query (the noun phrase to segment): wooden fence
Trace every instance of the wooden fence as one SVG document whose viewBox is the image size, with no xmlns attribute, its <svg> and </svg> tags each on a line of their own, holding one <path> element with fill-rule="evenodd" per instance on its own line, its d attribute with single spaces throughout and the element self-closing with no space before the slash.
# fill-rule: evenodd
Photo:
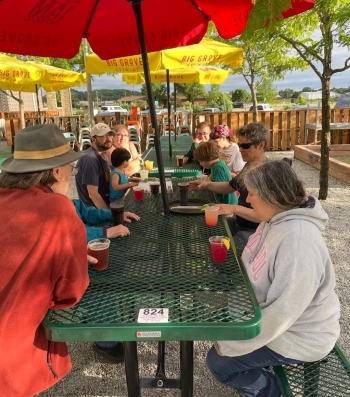
<svg viewBox="0 0 350 397">
<path fill-rule="evenodd" d="M 298 110 L 277 110 L 273 111 L 259 112 L 259 121 L 263 122 L 270 131 L 270 138 L 267 146 L 269 150 L 293 150 L 295 145 L 313 144 L 315 143 L 320 144 L 321 130 L 315 140 L 315 130 L 309 130 L 306 142 L 305 139 L 305 126 L 306 122 L 313 123 L 321 123 L 321 111 L 316 109 L 302 109 Z M 226 124 L 234 131 L 243 126 L 253 121 L 253 113 L 246 111 L 237 111 L 228 113 L 195 113 L 190 116 L 189 125 L 191 131 L 200 121 L 206 121 L 210 123 L 212 127 L 219 124 Z M 42 112 L 42 119 L 46 122 L 54 122 L 59 124 L 62 130 L 77 132 L 80 124 L 84 121 L 83 116 L 78 116 L 64 117 L 58 116 L 58 111 L 52 111 L 50 112 Z M 13 137 L 18 130 L 19 122 L 19 116 L 18 112 L 0 112 L 0 118 L 5 118 L 5 124 L 8 144 L 11 145 Z M 330 111 L 330 122 L 341 123 L 350 123 L 350 108 L 332 108 Z M 331 131 L 331 144 L 350 144 L 350 126 L 348 130 L 335 130 Z M 150 132 L 150 120 L 149 116 L 141 116 L 140 120 L 143 127 L 143 133 L 142 142 L 145 143 L 146 135 Z M 25 117 L 26 123 L 32 124 L 39 123 L 39 119 L 36 112 L 26 112 Z M 164 125 L 165 116 L 157 116 L 159 125 Z M 103 117 L 103 122 L 109 123 L 110 117 Z M 95 122 L 102 121 L 102 118 L 96 115 Z"/>
</svg>

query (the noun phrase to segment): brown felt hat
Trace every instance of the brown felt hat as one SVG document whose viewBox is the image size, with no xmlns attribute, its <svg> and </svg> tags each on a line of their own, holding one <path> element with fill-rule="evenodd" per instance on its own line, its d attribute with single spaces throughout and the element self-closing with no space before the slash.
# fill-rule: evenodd
<svg viewBox="0 0 350 397">
<path fill-rule="evenodd" d="M 85 154 L 83 153 L 78 153 L 72 150 L 71 146 L 66 140 L 62 132 L 56 124 L 44 124 L 42 125 L 36 125 L 23 129 L 16 134 L 14 148 L 14 155 L 4 161 L 0 166 L 3 171 L 13 173 L 24 173 L 48 170 L 59 166 L 73 162 L 77 160 Z"/>
</svg>

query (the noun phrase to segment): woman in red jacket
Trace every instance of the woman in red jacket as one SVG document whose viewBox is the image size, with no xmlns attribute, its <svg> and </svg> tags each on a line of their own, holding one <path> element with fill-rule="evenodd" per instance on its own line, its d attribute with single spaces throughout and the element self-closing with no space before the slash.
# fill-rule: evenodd
<svg viewBox="0 0 350 397">
<path fill-rule="evenodd" d="M 2 163 L 0 178 L 0 217 L 1 221 L 0 244 L 0 382 L 1 395 L 8 397 L 29 397 L 50 387 L 65 376 L 71 369 L 71 363 L 66 343 L 48 341 L 42 334 L 41 323 L 48 310 L 69 308 L 80 300 L 88 285 L 86 234 L 84 225 L 77 215 L 73 205 L 66 195 L 74 166 L 74 162 L 82 155 L 73 151 L 60 130 L 55 124 L 33 126 L 23 129 L 16 135 L 14 155 Z"/>
</svg>

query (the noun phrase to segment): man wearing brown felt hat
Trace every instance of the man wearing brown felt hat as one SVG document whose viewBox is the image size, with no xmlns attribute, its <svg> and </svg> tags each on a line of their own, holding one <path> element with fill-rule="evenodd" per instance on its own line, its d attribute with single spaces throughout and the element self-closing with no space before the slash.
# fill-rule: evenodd
<svg viewBox="0 0 350 397">
<path fill-rule="evenodd" d="M 14 155 L 3 162 L 0 177 L 0 215 L 2 230 L 0 234 L 0 328 L 1 332 L 0 343 L 0 390 L 4 396 L 29 396 L 37 394 L 50 387 L 65 376 L 72 369 L 66 343 L 49 341 L 42 335 L 41 322 L 49 309 L 62 309 L 71 307 L 80 300 L 88 285 L 86 234 L 84 225 L 77 215 L 73 204 L 66 195 L 68 191 L 71 175 L 75 171 L 74 162 L 83 155 L 73 151 L 60 130 L 55 124 L 34 125 L 22 130 L 15 135 L 15 146 Z"/>
</svg>

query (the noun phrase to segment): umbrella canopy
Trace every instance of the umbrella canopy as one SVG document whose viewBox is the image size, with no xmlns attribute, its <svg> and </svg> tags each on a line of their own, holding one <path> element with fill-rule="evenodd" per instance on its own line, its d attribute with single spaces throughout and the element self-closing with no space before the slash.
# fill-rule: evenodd
<svg viewBox="0 0 350 397">
<path fill-rule="evenodd" d="M 0 2 L 0 15 L 6 16 L 1 20 L 0 51 L 5 52 L 53 57 L 71 58 L 77 54 L 83 37 L 87 38 L 94 52 L 104 59 L 138 54 L 140 50 L 137 27 L 134 16 L 133 7 L 142 1 L 110 0 L 87 0 L 81 1 L 53 0 L 17 0 L 15 11 L 13 1 L 5 0 Z M 142 4 L 143 23 L 147 48 L 149 52 L 197 43 L 205 36 L 210 19 L 214 22 L 220 35 L 226 39 L 241 34 L 254 4 L 253 0 L 145 0 Z M 312 8 L 315 0 L 292 0 L 290 9 L 284 12 L 282 16 L 286 17 L 300 13 Z"/>
<path fill-rule="evenodd" d="M 86 76 L 80 73 L 51 66 L 38 61 L 23 61 L 1 54 L 0 55 L 0 70 L 3 69 L 7 72 L 0 73 L 0 88 L 10 90 L 35 93 L 40 86 L 46 90 L 44 91 L 57 91 L 86 84 Z"/>
<path fill-rule="evenodd" d="M 197 81 L 201 84 L 223 84 L 226 80 L 231 71 L 225 70 L 214 67 L 199 67 L 195 68 L 173 69 L 169 70 L 169 81 L 172 83 L 182 83 L 191 84 Z M 124 73 L 122 76 L 123 81 L 129 84 L 140 84 L 145 82 L 145 78 L 144 73 Z M 166 70 L 159 70 L 150 73 L 152 83 L 167 83 Z"/>
<path fill-rule="evenodd" d="M 200 43 L 183 47 L 173 48 L 151 53 L 148 53 L 149 66 L 151 71 L 156 71 L 160 69 L 177 69 L 191 67 L 191 68 L 212 65 L 226 65 L 233 69 L 241 67 L 243 60 L 243 50 L 226 44 L 205 38 Z M 115 73 L 128 73 L 143 72 L 143 64 L 141 55 L 137 55 L 129 57 L 124 57 L 105 60 L 100 59 L 96 54 L 89 54 L 86 59 L 86 72 L 92 74 Z"/>
<path fill-rule="evenodd" d="M 8 90 L 14 90 L 19 91 L 18 87 L 23 85 L 27 85 L 34 84 L 34 93 L 35 91 L 35 84 L 47 83 L 49 82 L 49 78 L 46 70 L 42 68 L 18 59 L 8 56 L 4 54 L 0 54 L 0 88 Z"/>
</svg>

